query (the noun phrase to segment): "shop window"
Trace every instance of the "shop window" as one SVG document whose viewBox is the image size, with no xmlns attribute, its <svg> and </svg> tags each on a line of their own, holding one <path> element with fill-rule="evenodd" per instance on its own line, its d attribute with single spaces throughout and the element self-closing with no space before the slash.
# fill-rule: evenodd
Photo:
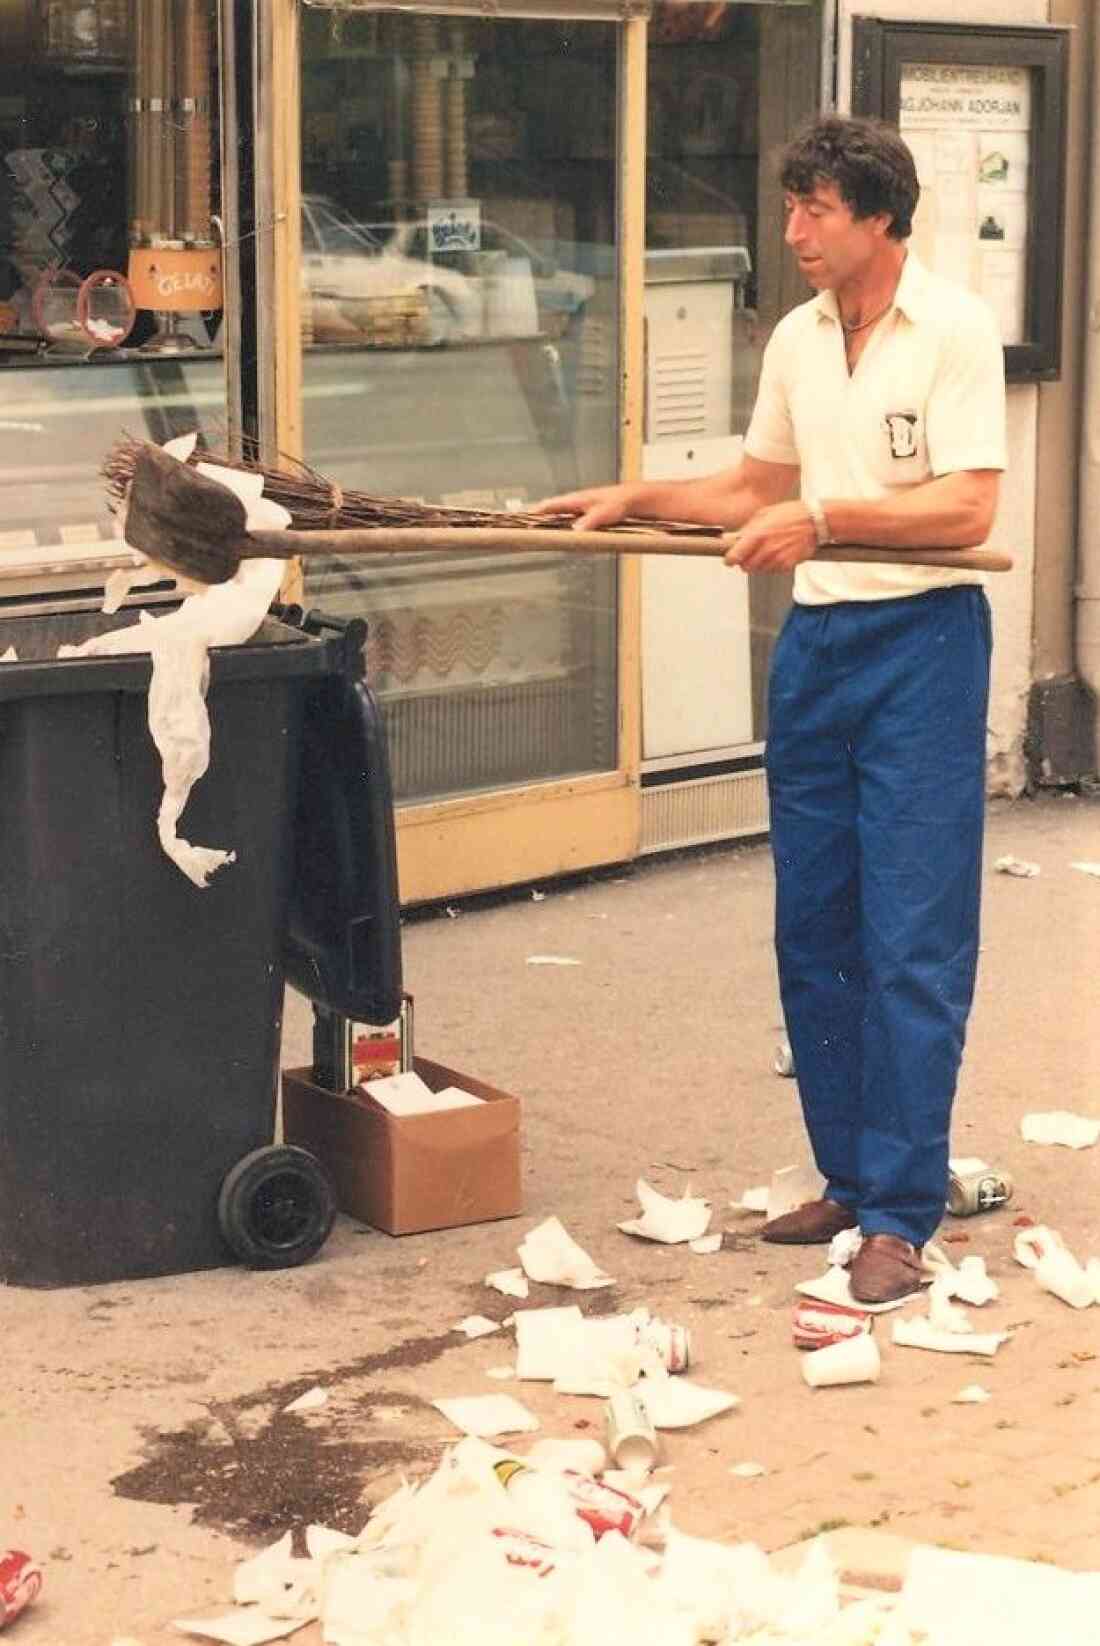
<svg viewBox="0 0 1100 1646">
<path fill-rule="evenodd" d="M 309 9 L 302 13 L 302 250 L 303 416 L 306 461 L 344 488 L 506 511 L 560 490 L 613 478 L 618 462 L 619 393 L 615 176 L 617 30 L 609 23 Z M 386 714 L 398 799 L 409 801 L 615 767 L 617 578 L 613 561 L 563 555 L 415 555 L 306 565 L 310 601 L 369 618 L 369 672 Z"/>
<path fill-rule="evenodd" d="M 822 38 L 819 4 L 725 4 L 711 0 L 667 0 L 654 6 L 650 20 L 647 104 L 646 320 L 646 461 L 649 472 L 667 478 L 709 471 L 735 461 L 751 415 L 763 346 L 779 316 L 808 295 L 783 245 L 782 200 L 775 173 L 776 150 L 818 108 Z M 737 657 L 736 678 L 725 679 L 722 714 L 699 692 L 698 728 L 692 730 L 689 710 L 670 716 L 683 748 L 651 743 L 645 754 L 667 761 L 684 752 L 702 758 L 709 742 L 720 749 L 761 740 L 765 733 L 765 682 L 772 646 L 790 599 L 789 578 L 757 577 L 724 586 L 725 606 L 707 603 L 714 632 L 707 641 L 728 672 L 732 647 Z M 662 633 L 667 634 L 678 591 L 687 599 L 683 627 L 692 628 L 699 595 L 691 579 L 646 569 L 651 587 L 659 587 Z"/>
<path fill-rule="evenodd" d="M 0 486 L 4 497 L 0 539 L 6 548 L 61 550 L 74 557 L 114 536 L 98 468 L 111 443 L 123 432 L 158 439 L 198 426 L 217 444 L 225 423 L 225 394 L 220 356 L 221 270 L 214 223 L 218 213 L 217 22 L 215 0 L 102 0 L 94 5 L 71 0 L 18 0 L 4 9 L 5 22 L 15 24 L 0 66 Z"/>
</svg>

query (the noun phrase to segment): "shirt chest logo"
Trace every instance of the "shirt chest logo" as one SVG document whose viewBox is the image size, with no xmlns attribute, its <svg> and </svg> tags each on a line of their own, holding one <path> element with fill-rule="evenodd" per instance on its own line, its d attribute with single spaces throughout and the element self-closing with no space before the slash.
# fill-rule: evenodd
<svg viewBox="0 0 1100 1646">
<path fill-rule="evenodd" d="M 915 456 L 917 452 L 917 431 L 918 419 L 915 413 L 888 413 L 884 418 L 888 434 L 891 456 L 896 459 L 905 459 Z"/>
</svg>

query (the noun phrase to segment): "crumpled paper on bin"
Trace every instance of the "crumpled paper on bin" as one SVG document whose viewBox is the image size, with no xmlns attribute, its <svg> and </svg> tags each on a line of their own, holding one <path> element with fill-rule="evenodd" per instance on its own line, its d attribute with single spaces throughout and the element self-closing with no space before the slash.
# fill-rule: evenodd
<svg viewBox="0 0 1100 1646">
<path fill-rule="evenodd" d="M 142 611 L 138 623 L 97 636 L 76 647 L 61 647 L 59 656 L 127 655 L 148 652 L 153 662 L 148 704 L 150 732 L 161 757 L 165 788 L 158 816 L 158 834 L 164 851 L 196 886 L 206 888 L 211 874 L 236 858 L 231 850 L 193 845 L 179 835 L 177 825 L 195 783 L 207 772 L 210 756 L 210 723 L 206 704 L 210 647 L 243 644 L 255 634 L 277 593 L 286 567 L 282 559 L 245 560 L 232 580 L 215 586 L 198 586 L 175 611 L 160 619 Z M 197 466 L 201 474 L 229 487 L 247 507 L 246 528 L 278 529 L 289 525 L 291 517 L 280 505 L 262 497 L 263 476 L 241 473 L 205 463 Z M 194 451 L 195 435 L 168 442 L 163 450 L 183 462 Z M 113 585 L 104 608 L 114 610 L 138 572 L 122 574 L 126 586 Z M 197 587 L 177 578 L 181 587 Z"/>
</svg>

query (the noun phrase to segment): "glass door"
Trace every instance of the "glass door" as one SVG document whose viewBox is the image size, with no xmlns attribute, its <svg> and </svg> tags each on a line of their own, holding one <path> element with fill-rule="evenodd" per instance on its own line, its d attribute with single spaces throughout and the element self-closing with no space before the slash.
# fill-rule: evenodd
<svg viewBox="0 0 1100 1646">
<path fill-rule="evenodd" d="M 621 461 L 619 27 L 610 22 L 305 8 L 300 12 L 300 200 L 301 456 L 341 490 L 508 512 L 563 489 L 615 479 Z M 325 610 L 369 620 L 368 673 L 386 717 L 399 813 L 404 898 L 438 896 L 632 854 L 637 803 L 623 767 L 620 706 L 620 569 L 612 557 L 517 553 L 425 554 L 305 562 L 305 598 Z M 592 796 L 612 790 L 612 818 Z"/>
</svg>

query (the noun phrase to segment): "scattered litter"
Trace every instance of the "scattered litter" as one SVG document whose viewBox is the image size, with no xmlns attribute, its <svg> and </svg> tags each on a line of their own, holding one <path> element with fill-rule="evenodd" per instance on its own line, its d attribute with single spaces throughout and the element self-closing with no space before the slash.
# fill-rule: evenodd
<svg viewBox="0 0 1100 1646">
<path fill-rule="evenodd" d="M 979 1384 L 969 1384 L 958 1391 L 952 1398 L 952 1403 L 971 1404 L 986 1403 L 992 1398 L 990 1392 L 983 1386 Z"/>
<path fill-rule="evenodd" d="M 987 1273 L 984 1259 L 976 1255 L 968 1255 L 961 1260 L 951 1280 L 953 1295 L 963 1302 L 975 1306 L 982 1306 L 1000 1296 L 1000 1287 Z"/>
<path fill-rule="evenodd" d="M 816 1349 L 804 1356 L 801 1362 L 802 1377 L 810 1387 L 820 1387 L 877 1381 L 881 1372 L 881 1358 L 877 1343 L 871 1333 L 863 1332 L 838 1342 Z"/>
<path fill-rule="evenodd" d="M 1014 1241 L 1014 1255 L 1017 1262 L 1032 1270 L 1038 1285 L 1074 1308 L 1084 1308 L 1100 1301 L 1095 1275 L 1100 1268 L 1100 1260 L 1092 1259 L 1084 1267 L 1067 1247 L 1058 1232 L 1043 1225 L 1037 1225 L 1019 1232 Z"/>
<path fill-rule="evenodd" d="M 539 955 L 527 956 L 526 964 L 534 966 L 579 966 L 583 963 L 578 958 L 556 955 Z"/>
<path fill-rule="evenodd" d="M 536 889 L 531 892 L 531 900 L 537 903 L 545 900 L 547 894 L 539 890 Z"/>
<path fill-rule="evenodd" d="M 295 1558 L 292 1553 L 292 1534 L 288 1531 L 276 1543 L 240 1564 L 234 1575 L 233 1598 L 237 1605 L 255 1605 L 260 1613 L 276 1619 L 295 1618 L 301 1623 L 317 1615 L 319 1597 L 316 1588 L 317 1569 L 311 1559 Z"/>
<path fill-rule="evenodd" d="M 583 1290 L 601 1288 L 615 1283 L 613 1278 L 600 1269 L 582 1248 L 574 1242 L 556 1217 L 550 1217 L 529 1232 L 517 1250 L 522 1266 L 530 1280 L 561 1285 Z"/>
<path fill-rule="evenodd" d="M 711 1255 L 721 1250 L 723 1235 L 719 1232 L 705 1235 L 690 1241 L 690 1250 L 697 1255 Z"/>
<path fill-rule="evenodd" d="M 43 1586 L 43 1575 L 40 1566 L 23 1550 L 11 1548 L 0 1552 L 0 1630 L 36 1600 Z"/>
<path fill-rule="evenodd" d="M 746 1461 L 731 1466 L 728 1471 L 731 1476 L 748 1479 L 765 1475 L 768 1471 L 764 1465 L 754 1461 Z"/>
<path fill-rule="evenodd" d="M 937 1331 L 964 1334 L 973 1332 L 973 1327 L 963 1309 L 951 1301 L 954 1292 L 953 1277 L 944 1275 L 933 1282 L 928 1294 L 928 1323 Z"/>
<path fill-rule="evenodd" d="M 655 1429 L 677 1429 L 692 1426 L 740 1406 L 741 1402 L 737 1396 L 696 1384 L 683 1377 L 647 1378 L 635 1392 L 641 1395 Z"/>
<path fill-rule="evenodd" d="M 659 1455 L 659 1438 L 643 1395 L 637 1389 L 615 1391 L 608 1399 L 605 1415 L 608 1451 L 612 1460 L 624 1470 L 645 1475 L 657 1462 Z"/>
<path fill-rule="evenodd" d="M 482 1315 L 476 1314 L 466 1317 L 455 1326 L 454 1330 L 463 1332 L 468 1339 L 475 1339 L 500 1330 L 500 1323 Z"/>
<path fill-rule="evenodd" d="M 267 1643 L 283 1639 L 302 1628 L 302 1619 L 279 1619 L 247 1609 L 205 1619 L 173 1619 L 173 1627 L 183 1632 L 196 1635 L 232 1646 L 263 1646 Z"/>
<path fill-rule="evenodd" d="M 1042 1144 L 1058 1144 L 1075 1149 L 1092 1146 L 1100 1136 L 1100 1119 L 1093 1119 L 1066 1111 L 1033 1112 L 1024 1116 L 1019 1124 L 1024 1141 Z"/>
<path fill-rule="evenodd" d="M 556 1392 L 607 1397 L 613 1390 L 628 1387 L 642 1376 L 682 1372 L 690 1362 L 690 1336 L 685 1329 L 653 1318 L 644 1307 L 630 1313 L 585 1319 L 577 1306 L 523 1311 L 516 1315 L 517 1369 L 520 1379 L 553 1380 Z"/>
<path fill-rule="evenodd" d="M 825 1179 L 812 1164 L 804 1163 L 781 1168 L 773 1172 L 769 1185 L 766 1212 L 770 1221 L 804 1204 L 822 1198 L 826 1185 Z"/>
<path fill-rule="evenodd" d="M 710 1205 L 705 1199 L 691 1197 L 687 1190 L 681 1198 L 668 1198 L 639 1177 L 636 1184 L 636 1194 L 642 1208 L 642 1217 L 618 1223 L 620 1231 L 667 1244 L 695 1241 L 705 1233 L 710 1220 Z"/>
<path fill-rule="evenodd" d="M 575 1306 L 523 1310 L 515 1316 L 517 1351 L 516 1375 L 523 1380 L 553 1380 L 563 1366 L 581 1358 L 580 1339 L 584 1318 L 579 1307 Z"/>
<path fill-rule="evenodd" d="M 484 1284 L 504 1294 L 522 1299 L 529 1297 L 529 1284 L 522 1268 L 513 1268 L 492 1273 L 486 1276 Z"/>
<path fill-rule="evenodd" d="M 895 1623 L 924 1639 L 957 1646 L 965 1642 L 995 1641 L 1000 1646 L 1032 1646 L 1035 1641 L 1055 1638 L 1061 1646 L 1090 1646 L 1096 1635 L 1096 1619 L 1100 1609 L 1100 1573 L 1070 1571 L 1033 1560 L 969 1554 L 917 1544 L 910 1554 L 905 1582 L 895 1610 Z"/>
<path fill-rule="evenodd" d="M 318 1386 L 314 1386 L 303 1393 L 283 1409 L 284 1413 L 297 1413 L 318 1410 L 328 1402 L 328 1392 Z"/>
<path fill-rule="evenodd" d="M 815 1350 L 871 1330 L 871 1315 L 861 1307 L 847 1307 L 842 1305 L 811 1301 L 799 1304 L 795 1310 L 792 1329 L 794 1343 L 797 1348 Z"/>
<path fill-rule="evenodd" d="M 1014 1188 L 1011 1177 L 1005 1172 L 992 1167 L 980 1158 L 949 1160 L 949 1176 L 946 1209 L 954 1217 L 966 1217 L 992 1210 L 1007 1203 L 1012 1197 Z"/>
<path fill-rule="evenodd" d="M 845 1268 L 849 1267 L 862 1246 L 863 1237 L 858 1227 L 841 1231 L 831 1239 L 827 1250 L 826 1259 L 829 1265 Z"/>
<path fill-rule="evenodd" d="M 540 1426 L 538 1419 L 518 1401 L 508 1395 L 486 1395 L 435 1400 L 430 1403 L 457 1428 L 468 1435 L 489 1439 L 510 1434 L 536 1431 Z"/>
<path fill-rule="evenodd" d="M 1012 1335 L 1007 1331 L 982 1334 L 938 1329 L 926 1315 L 893 1321 L 892 1328 L 892 1340 L 896 1345 L 945 1352 L 959 1352 L 993 1356 L 999 1348 Z"/>
<path fill-rule="evenodd" d="M 766 1213 L 768 1206 L 768 1185 L 761 1185 L 748 1188 L 742 1195 L 739 1201 L 730 1203 L 735 1207 L 752 1212 Z"/>
<path fill-rule="evenodd" d="M 859 1302 L 851 1294 L 848 1270 L 832 1265 L 823 1275 L 816 1279 L 797 1283 L 794 1288 L 796 1293 L 822 1302 L 836 1304 L 874 1314 L 901 1308 L 912 1300 L 908 1297 L 883 1303 L 873 1304 Z M 750 1305 L 754 1300 L 750 1298 Z"/>
<path fill-rule="evenodd" d="M 1073 869 L 1091 876 L 1100 878 L 1100 862 L 1078 861 L 1070 862 L 1070 867 Z"/>
<path fill-rule="evenodd" d="M 552 1470 L 570 1470 L 595 1477 L 604 1473 L 608 1459 L 604 1447 L 595 1438 L 581 1437 L 547 1437 L 534 1442 L 525 1454 L 525 1460 L 530 1466 Z"/>
<path fill-rule="evenodd" d="M 1032 878 L 1040 875 L 1040 866 L 1036 863 L 1021 860 L 1011 855 L 1004 855 L 995 860 L 993 867 L 996 872 L 1023 878 Z"/>
</svg>

